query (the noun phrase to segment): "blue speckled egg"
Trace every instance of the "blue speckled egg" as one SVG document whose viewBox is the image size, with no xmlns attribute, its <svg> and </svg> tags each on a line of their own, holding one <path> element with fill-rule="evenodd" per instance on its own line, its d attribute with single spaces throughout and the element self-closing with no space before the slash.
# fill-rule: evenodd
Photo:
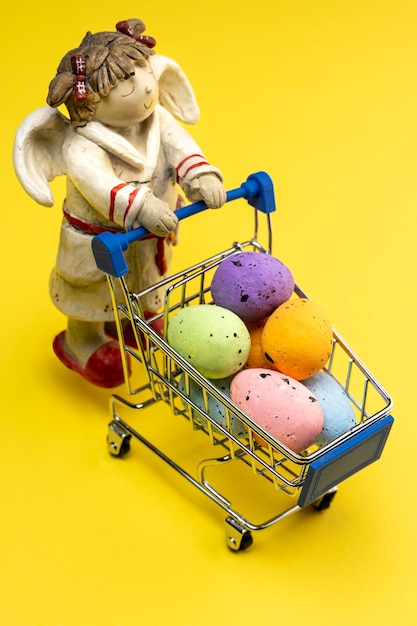
<svg viewBox="0 0 417 626">
<path fill-rule="evenodd" d="M 324 421 L 323 429 L 316 442 L 319 445 L 324 445 L 351 429 L 356 423 L 356 418 L 354 409 L 345 391 L 338 381 L 325 370 L 322 370 L 313 376 L 302 381 L 307 388 L 314 393 L 323 411 Z"/>
<path fill-rule="evenodd" d="M 290 270 L 280 261 L 271 255 L 252 251 L 238 253 L 224 259 L 219 265 L 214 274 L 211 285 L 211 291 L 214 302 L 234 312 L 246 322 L 253 322 L 269 316 L 276 308 L 289 299 L 294 290 L 294 279 Z"/>
<path fill-rule="evenodd" d="M 210 394 L 208 394 L 208 414 L 219 424 L 227 429 L 226 412 L 225 406 Z M 202 387 L 191 378 L 189 381 L 189 397 L 191 401 L 205 412 L 204 396 Z M 230 431 L 236 438 L 247 438 L 247 432 L 240 420 L 235 416 L 230 414 Z M 230 399 L 230 384 L 234 376 L 230 376 L 222 379 L 212 379 L 208 381 L 215 386 Z M 195 410 L 193 410 L 193 418 L 205 428 L 207 420 Z M 179 388 L 182 393 L 186 394 L 185 375 L 183 374 L 180 379 L 179 384 Z"/>
<path fill-rule="evenodd" d="M 248 358 L 250 350 L 250 334 L 244 322 L 233 312 L 220 306 L 205 304 L 184 307 L 174 314 L 168 325 L 167 339 L 169 344 L 186 360 L 206 378 L 217 379 L 233 375 L 244 366 Z"/>
</svg>

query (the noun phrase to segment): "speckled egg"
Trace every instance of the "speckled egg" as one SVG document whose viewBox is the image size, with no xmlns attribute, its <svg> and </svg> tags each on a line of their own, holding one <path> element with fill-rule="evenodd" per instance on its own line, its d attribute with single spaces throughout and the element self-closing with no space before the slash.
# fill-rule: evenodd
<svg viewBox="0 0 417 626">
<path fill-rule="evenodd" d="M 267 432 L 296 453 L 300 453 L 314 443 L 322 430 L 324 421 L 322 409 L 314 394 L 305 386 L 297 380 L 273 370 L 258 368 L 241 370 L 233 379 L 230 388 L 230 395 L 233 402 Z"/>
<path fill-rule="evenodd" d="M 321 371 L 302 382 L 312 392 L 318 400 L 322 409 L 324 417 L 324 423 L 322 431 L 318 437 L 316 443 L 321 446 L 326 444 L 354 427 L 356 423 L 356 418 L 354 409 L 345 391 L 338 381 L 326 371 Z"/>
<path fill-rule="evenodd" d="M 290 376 L 298 380 L 303 380 L 314 375 L 325 366 L 331 354 L 333 343 L 333 336 L 331 324 L 327 316 L 317 304 L 307 298 L 294 298 L 279 306 L 268 319 L 264 327 L 262 338 L 262 347 L 266 358 L 274 369 Z"/>
<path fill-rule="evenodd" d="M 259 367 L 270 368 L 272 367 L 265 357 L 262 347 L 262 339 L 263 329 L 267 319 L 266 318 L 257 322 L 248 322 L 247 325 L 250 334 L 251 346 L 249 356 L 245 365 L 245 368 L 252 368 Z"/>
<path fill-rule="evenodd" d="M 218 401 L 214 396 L 208 394 L 208 414 L 219 424 L 225 428 L 227 427 L 226 412 L 224 404 Z M 200 408 L 206 412 L 202 387 L 192 379 L 189 379 L 189 384 L 188 395 L 191 401 Z M 230 414 L 230 431 L 236 438 L 246 438 L 247 432 L 240 420 L 235 416 Z M 233 376 L 221 379 L 212 379 L 208 381 L 223 392 L 226 396 L 230 398 L 230 386 Z M 193 418 L 204 427 L 208 424 L 205 417 L 200 414 L 195 410 L 192 410 Z M 186 395 L 185 375 L 183 374 L 180 379 L 179 384 L 179 389 Z"/>
<path fill-rule="evenodd" d="M 259 320 L 269 315 L 282 303 L 289 299 L 294 289 L 294 281 L 292 273 L 282 262 L 270 255 L 251 251 L 247 251 L 230 256 L 223 260 L 218 267 L 212 279 L 211 290 L 213 301 L 217 304 L 233 311 L 246 322 Z"/>
<path fill-rule="evenodd" d="M 250 349 L 250 337 L 248 329 L 242 320 L 233 312 L 220 306 L 204 304 L 182 308 L 169 321 L 167 336 L 168 343 L 185 359 L 203 375 L 208 378 L 215 379 L 224 378 L 237 372 L 245 365 Z"/>
</svg>

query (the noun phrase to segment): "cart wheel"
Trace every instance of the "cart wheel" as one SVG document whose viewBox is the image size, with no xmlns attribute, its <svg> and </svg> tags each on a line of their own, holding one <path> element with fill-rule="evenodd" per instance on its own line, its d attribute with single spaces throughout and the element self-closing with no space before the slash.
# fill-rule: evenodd
<svg viewBox="0 0 417 626">
<path fill-rule="evenodd" d="M 108 449 L 109 453 L 113 456 L 120 457 L 124 457 L 130 450 L 130 441 L 131 435 L 116 421 L 112 421 L 109 425 L 109 431 L 107 437 L 107 441 Z"/>
<path fill-rule="evenodd" d="M 253 544 L 253 540 L 251 532 L 240 524 L 232 517 L 228 517 L 226 520 L 226 542 L 229 549 L 233 551 L 243 551 L 249 548 Z"/>
<path fill-rule="evenodd" d="M 312 505 L 316 510 L 320 511 L 327 510 L 330 506 L 337 492 L 337 488 L 335 487 L 316 500 Z"/>
</svg>

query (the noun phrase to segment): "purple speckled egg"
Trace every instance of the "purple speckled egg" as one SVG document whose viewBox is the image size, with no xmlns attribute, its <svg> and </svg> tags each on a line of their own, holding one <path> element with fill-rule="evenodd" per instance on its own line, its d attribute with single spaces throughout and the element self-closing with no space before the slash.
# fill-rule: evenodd
<svg viewBox="0 0 417 626">
<path fill-rule="evenodd" d="M 294 278 L 289 268 L 273 256 L 263 253 L 249 251 L 235 254 L 223 260 L 219 265 L 212 279 L 211 290 L 213 300 L 216 304 L 234 312 L 245 322 L 252 322 L 260 320 L 268 316 L 279 306 L 290 298 L 294 289 Z"/>
</svg>

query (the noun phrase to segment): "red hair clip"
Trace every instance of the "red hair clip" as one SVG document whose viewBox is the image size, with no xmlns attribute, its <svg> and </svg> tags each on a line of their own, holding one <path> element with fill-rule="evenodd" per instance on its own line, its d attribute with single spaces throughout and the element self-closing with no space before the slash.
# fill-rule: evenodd
<svg viewBox="0 0 417 626">
<path fill-rule="evenodd" d="M 141 35 L 136 39 L 151 49 L 154 48 L 156 44 L 156 40 L 151 36 L 145 35 Z"/>
<path fill-rule="evenodd" d="M 128 20 L 124 20 L 117 23 L 116 26 L 117 31 L 128 36 L 150 48 L 154 48 L 156 44 L 156 40 L 152 37 L 147 35 L 137 34 Z"/>
<path fill-rule="evenodd" d="M 85 58 L 81 55 L 73 55 L 71 58 L 71 63 L 73 74 L 74 74 L 73 85 L 75 101 L 78 103 L 85 101 L 87 98 L 86 77 L 85 73 L 86 69 Z"/>
</svg>

